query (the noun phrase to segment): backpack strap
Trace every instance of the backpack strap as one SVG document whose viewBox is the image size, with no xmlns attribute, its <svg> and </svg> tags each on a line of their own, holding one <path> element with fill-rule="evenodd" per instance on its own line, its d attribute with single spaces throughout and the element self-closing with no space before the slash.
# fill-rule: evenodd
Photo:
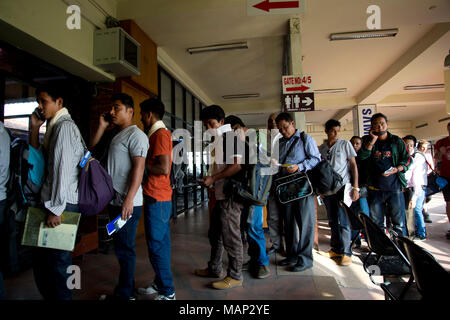
<svg viewBox="0 0 450 320">
<path fill-rule="evenodd" d="M 282 164 L 286 164 L 285 163 L 287 159 L 287 158 L 293 149 L 296 144 L 298 140 L 298 138 L 296 138 L 295 141 L 293 141 L 284 158 L 282 162 Z"/>
</svg>

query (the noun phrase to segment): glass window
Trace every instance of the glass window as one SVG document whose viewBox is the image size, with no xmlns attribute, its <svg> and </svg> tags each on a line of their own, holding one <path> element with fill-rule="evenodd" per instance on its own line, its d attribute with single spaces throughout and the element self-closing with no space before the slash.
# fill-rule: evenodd
<svg viewBox="0 0 450 320">
<path fill-rule="evenodd" d="M 191 94 L 188 92 L 186 92 L 186 119 L 185 119 L 187 123 L 193 125 L 194 111 L 192 103 L 192 94 Z"/>
<path fill-rule="evenodd" d="M 172 81 L 170 77 L 165 73 L 161 71 L 161 89 L 160 87 L 161 93 L 161 100 L 163 103 L 167 112 L 171 113 L 172 103 L 171 98 L 172 100 L 172 89 L 171 85 Z"/>
<path fill-rule="evenodd" d="M 178 118 L 183 119 L 183 111 L 184 107 L 183 98 L 183 87 L 178 83 L 176 83 L 175 86 L 175 116 Z"/>
<path fill-rule="evenodd" d="M 201 112 L 200 106 L 200 102 L 196 99 L 195 98 L 194 104 L 195 112 L 194 110 L 195 114 L 195 119 L 193 120 L 197 120 L 200 121 L 200 110 Z"/>
<path fill-rule="evenodd" d="M 29 124 L 29 118 L 31 114 L 38 106 L 35 95 L 35 88 L 19 82 L 12 79 L 6 78 L 5 85 L 5 94 L 4 117 L 4 124 L 11 132 L 15 137 L 19 137 L 28 140 Z M 40 134 L 41 138 L 45 134 L 46 128 L 46 122 L 40 127 Z"/>
</svg>

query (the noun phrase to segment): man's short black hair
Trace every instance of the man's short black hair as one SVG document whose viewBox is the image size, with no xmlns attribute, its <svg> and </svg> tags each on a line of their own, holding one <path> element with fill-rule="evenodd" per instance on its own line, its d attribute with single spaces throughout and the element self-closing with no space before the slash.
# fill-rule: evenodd
<svg viewBox="0 0 450 320">
<path fill-rule="evenodd" d="M 165 112 L 165 107 L 163 103 L 160 99 L 154 98 L 150 98 L 140 103 L 141 111 L 145 113 L 151 112 L 160 120 L 162 120 L 164 116 Z"/>
<path fill-rule="evenodd" d="M 111 96 L 110 101 L 112 101 L 112 102 L 117 100 L 121 101 L 122 104 L 126 106 L 127 110 L 128 108 L 132 108 L 134 111 L 134 102 L 132 97 L 127 94 L 123 93 L 116 93 Z"/>
<path fill-rule="evenodd" d="M 404 137 L 403 136 L 403 140 L 413 140 L 415 146 L 417 142 L 417 141 L 416 137 L 412 135 L 408 135 Z"/>
<path fill-rule="evenodd" d="M 203 121 L 214 119 L 218 121 L 219 122 L 225 118 L 225 113 L 223 109 L 220 106 L 216 105 L 211 105 L 202 109 L 200 115 L 200 120 Z"/>
<path fill-rule="evenodd" d="M 66 94 L 64 87 L 60 85 L 56 84 L 41 84 L 36 88 L 35 92 L 36 98 L 40 93 L 45 92 L 51 97 L 53 101 L 55 101 L 59 98 L 63 98 L 63 106 L 65 106 Z"/>
<path fill-rule="evenodd" d="M 388 120 L 386 116 L 382 113 L 378 113 L 374 114 L 371 118 L 371 123 L 372 125 L 373 121 L 377 119 L 382 117 L 383 118 L 384 118 L 387 123 L 388 121 Z"/>
<path fill-rule="evenodd" d="M 292 122 L 293 120 L 292 116 L 289 113 L 284 112 L 280 113 L 276 118 L 275 120 L 278 124 L 279 121 L 283 121 Z"/>
<path fill-rule="evenodd" d="M 329 131 L 331 128 L 336 127 L 341 127 L 341 123 L 338 121 L 334 119 L 332 119 L 328 120 L 325 124 L 325 131 Z"/>
<path fill-rule="evenodd" d="M 350 141 L 354 139 L 358 139 L 362 141 L 362 138 L 358 136 L 353 136 L 350 140 Z"/>
<path fill-rule="evenodd" d="M 230 124 L 231 127 L 233 127 L 237 124 L 241 127 L 246 127 L 242 120 L 238 117 L 233 115 L 230 115 L 225 118 L 224 124 Z"/>
</svg>

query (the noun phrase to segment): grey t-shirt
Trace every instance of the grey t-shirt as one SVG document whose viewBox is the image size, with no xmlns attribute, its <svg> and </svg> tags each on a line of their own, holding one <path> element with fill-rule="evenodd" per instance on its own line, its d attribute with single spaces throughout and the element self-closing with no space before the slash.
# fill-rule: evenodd
<svg viewBox="0 0 450 320">
<path fill-rule="evenodd" d="M 350 163 L 349 161 L 352 157 L 356 157 L 357 155 L 350 141 L 346 140 L 338 139 L 334 145 L 329 149 L 326 143 L 325 143 L 320 146 L 319 150 L 321 154 L 322 158 L 327 160 L 335 171 L 343 178 L 343 184 L 351 183 Z"/>
<path fill-rule="evenodd" d="M 10 151 L 10 137 L 5 128 L 3 123 L 0 121 L 0 201 L 7 199 L 7 190 L 6 185 L 9 179 Z"/>
<path fill-rule="evenodd" d="M 132 157 L 146 157 L 149 147 L 149 140 L 143 131 L 139 129 L 135 124 L 119 132 L 112 140 L 109 149 L 108 154 L 107 169 L 112 178 L 114 190 L 116 191 L 114 199 L 110 203 L 111 205 L 122 206 L 128 192 L 130 181 L 130 174 L 132 170 Z M 142 187 L 140 186 L 133 201 L 133 206 L 142 206 L 143 202 Z"/>
</svg>

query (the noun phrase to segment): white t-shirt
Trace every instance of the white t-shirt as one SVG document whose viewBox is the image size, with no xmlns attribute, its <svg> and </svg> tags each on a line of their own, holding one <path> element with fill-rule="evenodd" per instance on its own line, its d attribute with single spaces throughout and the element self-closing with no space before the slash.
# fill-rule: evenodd
<svg viewBox="0 0 450 320">
<path fill-rule="evenodd" d="M 149 147 L 149 140 L 143 131 L 139 129 L 136 125 L 132 125 L 119 132 L 112 140 L 109 149 L 108 153 L 107 172 L 111 175 L 115 192 L 115 196 L 110 205 L 122 206 L 128 192 L 130 181 L 130 173 L 132 169 L 132 157 L 146 157 Z M 143 202 L 142 188 L 140 185 L 133 201 L 133 206 L 142 206 Z"/>
<path fill-rule="evenodd" d="M 326 143 L 322 144 L 319 148 L 322 158 L 327 160 L 335 171 L 342 177 L 344 184 L 351 183 L 350 159 L 357 156 L 357 155 L 350 141 L 338 139 L 334 145 L 329 149 Z"/>
</svg>

